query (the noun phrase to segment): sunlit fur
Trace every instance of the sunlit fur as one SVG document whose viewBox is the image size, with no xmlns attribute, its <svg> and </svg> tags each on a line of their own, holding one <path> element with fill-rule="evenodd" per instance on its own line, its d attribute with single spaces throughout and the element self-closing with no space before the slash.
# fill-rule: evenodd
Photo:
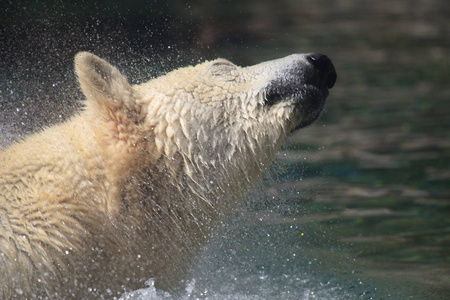
<svg viewBox="0 0 450 300">
<path fill-rule="evenodd" d="M 11 147 L 0 154 L 0 298 L 20 297 L 91 298 L 119 296 L 124 290 L 123 286 L 132 289 L 142 287 L 144 281 L 154 278 L 158 287 L 174 292 L 179 288 L 179 282 L 185 275 L 191 260 L 214 226 L 233 204 L 242 199 L 249 187 L 259 178 L 287 134 L 301 122 L 304 115 L 297 99 L 288 99 L 269 107 L 264 105 L 265 89 L 270 83 L 283 76 L 290 67 L 309 66 L 303 55 L 295 55 L 245 68 L 241 68 L 221 59 L 177 70 L 143 84 L 132 86 L 118 70 L 105 61 L 89 53 L 79 53 L 75 59 L 75 70 L 86 99 L 86 108 L 66 123 L 46 129 Z"/>
</svg>

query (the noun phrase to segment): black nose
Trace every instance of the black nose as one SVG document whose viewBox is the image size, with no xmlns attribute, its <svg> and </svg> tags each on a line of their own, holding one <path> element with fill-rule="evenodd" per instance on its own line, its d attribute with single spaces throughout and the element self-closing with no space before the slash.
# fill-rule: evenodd
<svg viewBox="0 0 450 300">
<path fill-rule="evenodd" d="M 337 78 L 337 74 L 334 66 L 331 60 L 325 55 L 318 53 L 312 53 L 307 56 L 307 60 L 314 66 L 315 66 L 318 71 L 318 76 L 319 84 L 324 85 L 330 89 L 334 86 Z"/>
</svg>

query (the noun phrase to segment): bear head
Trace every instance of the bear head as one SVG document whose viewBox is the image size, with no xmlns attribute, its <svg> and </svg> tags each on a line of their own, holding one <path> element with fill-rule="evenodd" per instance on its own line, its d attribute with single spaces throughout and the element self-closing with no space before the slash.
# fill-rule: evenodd
<svg viewBox="0 0 450 300">
<path fill-rule="evenodd" d="M 232 186 L 247 186 L 241 182 L 253 182 L 267 166 L 286 135 L 295 130 L 310 124 L 320 116 L 330 89 L 336 81 L 336 71 L 331 61 L 327 56 L 315 53 L 309 54 L 297 54 L 247 67 L 240 67 L 223 58 L 179 69 L 140 85 L 131 85 L 116 68 L 93 54 L 82 52 L 75 57 L 75 68 L 83 92 L 88 99 L 87 108 L 93 112 L 93 124 L 97 124 L 98 137 L 105 150 L 105 157 L 111 157 L 114 164 L 123 166 L 117 173 L 128 174 L 126 170 L 135 170 L 144 165 L 170 175 L 166 178 L 179 188 L 184 177 L 189 177 L 191 189 L 197 194 L 210 182 L 216 182 L 224 194 Z"/>
</svg>

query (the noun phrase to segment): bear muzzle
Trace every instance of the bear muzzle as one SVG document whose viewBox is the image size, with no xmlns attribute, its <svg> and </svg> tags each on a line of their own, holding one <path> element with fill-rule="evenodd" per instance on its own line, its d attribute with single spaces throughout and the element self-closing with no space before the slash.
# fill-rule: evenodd
<svg viewBox="0 0 450 300">
<path fill-rule="evenodd" d="M 305 102 L 320 102 L 324 101 L 328 95 L 328 89 L 330 89 L 335 85 L 337 78 L 337 73 L 331 60 L 325 55 L 318 53 L 311 53 L 303 55 L 294 55 L 281 60 L 290 59 L 285 66 L 281 67 L 282 71 L 278 74 L 271 81 L 264 91 L 264 104 L 270 107 L 280 102 L 293 100 L 305 105 Z"/>
<path fill-rule="evenodd" d="M 325 55 L 318 53 L 310 53 L 302 56 L 298 59 L 295 55 L 295 62 L 285 69 L 284 75 L 271 83 L 266 94 L 266 102 L 269 106 L 274 105 L 279 102 L 290 101 L 295 104 L 293 114 L 294 126 L 292 131 L 309 125 L 319 118 L 325 106 L 326 100 L 329 94 L 328 90 L 334 87 L 337 79 L 337 72 L 331 60 Z"/>
</svg>

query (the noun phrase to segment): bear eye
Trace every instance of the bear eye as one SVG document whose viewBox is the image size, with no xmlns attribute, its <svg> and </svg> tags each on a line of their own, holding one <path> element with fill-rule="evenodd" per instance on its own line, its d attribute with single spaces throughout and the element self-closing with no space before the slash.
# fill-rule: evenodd
<svg viewBox="0 0 450 300">
<path fill-rule="evenodd" d="M 217 60 L 212 63 L 212 66 L 215 67 L 230 67 L 234 68 L 236 66 L 230 62 L 226 60 L 224 60 L 220 59 L 222 60 Z"/>
<path fill-rule="evenodd" d="M 219 77 L 223 77 L 224 79 L 225 80 L 230 81 L 235 80 L 236 73 L 232 72 L 236 70 L 236 66 L 230 62 L 225 60 L 216 60 L 210 65 L 208 73 L 209 72 L 212 76 Z"/>
</svg>

